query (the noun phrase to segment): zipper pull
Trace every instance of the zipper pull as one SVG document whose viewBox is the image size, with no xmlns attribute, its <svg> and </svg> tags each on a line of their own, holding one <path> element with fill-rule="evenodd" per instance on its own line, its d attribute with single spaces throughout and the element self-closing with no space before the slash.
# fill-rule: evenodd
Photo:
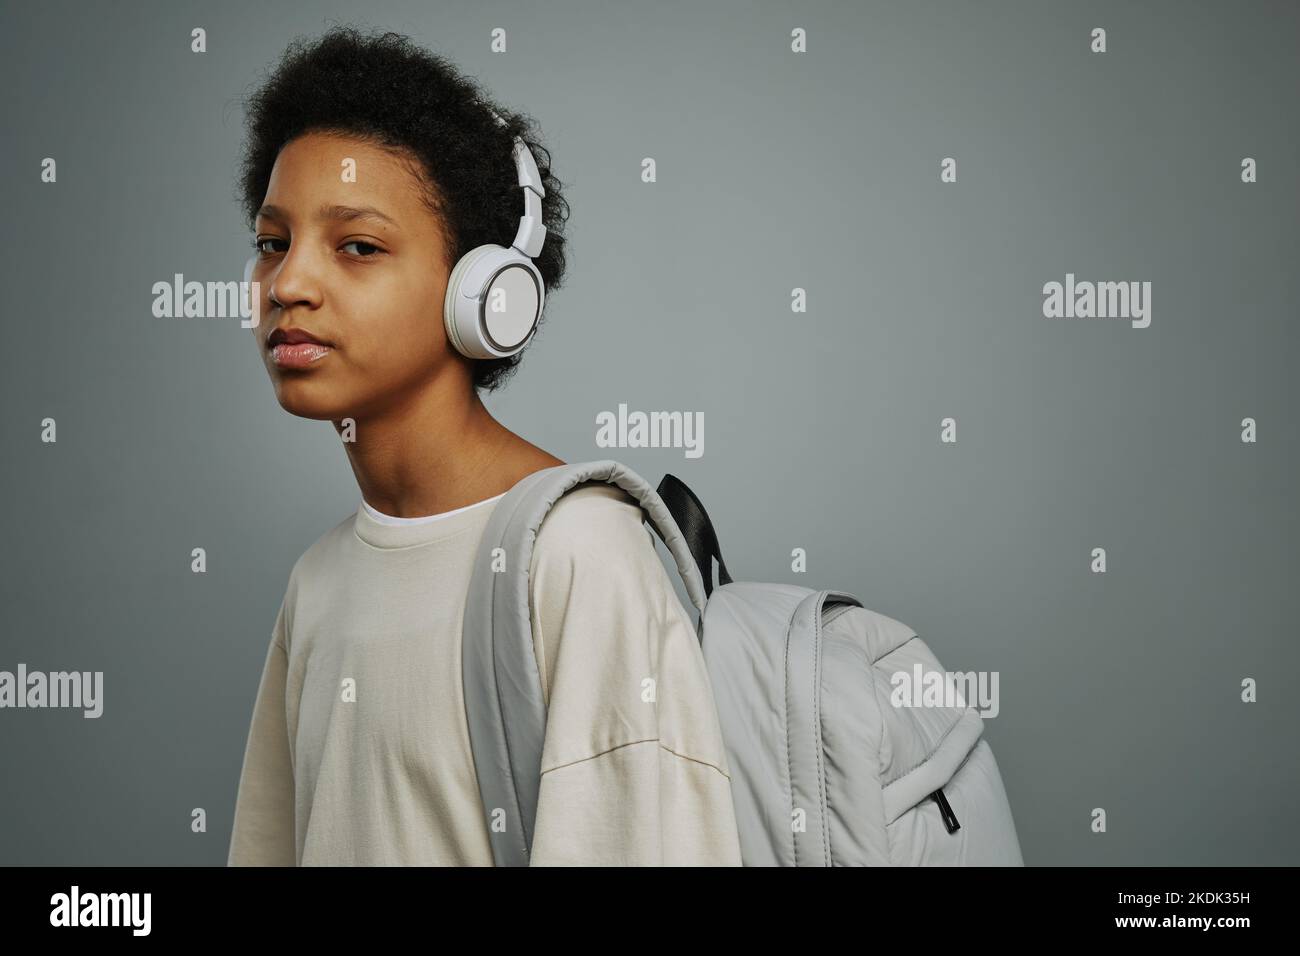
<svg viewBox="0 0 1300 956">
<path fill-rule="evenodd" d="M 931 794 L 938 805 L 947 832 L 951 834 L 960 828 L 960 824 L 957 819 L 953 810 L 942 789 L 942 787 Z"/>
</svg>

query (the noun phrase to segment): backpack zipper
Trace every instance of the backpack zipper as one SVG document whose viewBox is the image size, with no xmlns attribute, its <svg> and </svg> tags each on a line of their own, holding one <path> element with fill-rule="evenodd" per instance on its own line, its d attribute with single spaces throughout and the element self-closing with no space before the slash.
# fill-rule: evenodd
<svg viewBox="0 0 1300 956">
<path fill-rule="evenodd" d="M 951 834 L 961 827 L 950 804 L 943 792 L 942 787 L 931 794 L 938 805 L 947 832 Z"/>
</svg>

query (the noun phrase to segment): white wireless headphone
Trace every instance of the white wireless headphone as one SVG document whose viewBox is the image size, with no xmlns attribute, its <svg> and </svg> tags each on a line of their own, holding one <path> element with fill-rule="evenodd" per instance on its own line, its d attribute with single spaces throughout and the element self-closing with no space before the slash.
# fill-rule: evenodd
<svg viewBox="0 0 1300 956">
<path fill-rule="evenodd" d="M 533 337 L 544 306 L 545 287 L 542 275 L 532 260 L 541 253 L 547 230 L 542 223 L 542 199 L 546 195 L 535 159 L 522 138 L 515 136 L 513 153 L 520 185 L 524 194 L 525 208 L 515 237 L 510 247 L 487 243 L 470 250 L 457 262 L 450 275 L 443 306 L 443 320 L 449 340 L 460 353 L 470 358 L 487 359 L 508 357 L 521 351 Z M 243 280 L 248 288 L 257 259 L 256 253 L 246 263 Z M 496 111 L 492 111 L 500 125 L 506 125 Z"/>
</svg>

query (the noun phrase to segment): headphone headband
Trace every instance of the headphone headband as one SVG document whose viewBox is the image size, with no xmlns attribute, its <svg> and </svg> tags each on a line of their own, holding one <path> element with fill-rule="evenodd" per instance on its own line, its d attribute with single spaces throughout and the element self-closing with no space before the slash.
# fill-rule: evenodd
<svg viewBox="0 0 1300 956">
<path fill-rule="evenodd" d="M 524 193 L 525 208 L 512 246 L 531 259 L 540 254 L 547 230 L 542 223 L 543 218 L 541 200 L 546 195 L 540 174 L 533 155 L 521 137 L 515 135 L 513 153 L 517 171 L 517 180 Z M 489 107 L 489 111 L 502 127 L 507 125 L 500 115 Z"/>
</svg>

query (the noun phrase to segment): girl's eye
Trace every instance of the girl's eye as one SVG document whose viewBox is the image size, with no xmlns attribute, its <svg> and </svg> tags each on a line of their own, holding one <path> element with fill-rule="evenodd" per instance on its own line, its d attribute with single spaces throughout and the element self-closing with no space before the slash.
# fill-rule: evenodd
<svg viewBox="0 0 1300 956">
<path fill-rule="evenodd" d="M 279 242 L 283 243 L 286 241 L 275 237 L 263 237 L 254 240 L 254 246 L 257 251 L 261 253 L 272 253 L 280 250 L 271 249 L 265 248 L 266 244 Z"/>
<path fill-rule="evenodd" d="M 358 251 L 352 254 L 362 257 L 371 257 L 376 253 L 381 251 L 377 246 L 361 240 L 352 240 L 341 247 L 346 250 L 350 246 L 358 247 Z"/>
</svg>

